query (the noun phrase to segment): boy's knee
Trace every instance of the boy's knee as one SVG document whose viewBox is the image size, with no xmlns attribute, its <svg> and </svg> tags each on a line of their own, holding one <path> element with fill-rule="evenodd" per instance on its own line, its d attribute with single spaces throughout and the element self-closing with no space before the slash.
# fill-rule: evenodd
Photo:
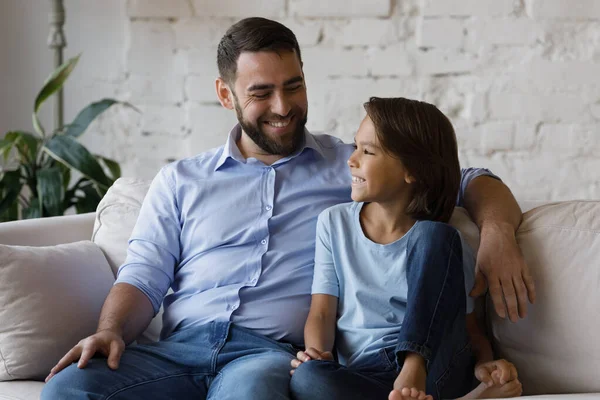
<svg viewBox="0 0 600 400">
<path fill-rule="evenodd" d="M 434 221 L 419 221 L 413 229 L 411 241 L 418 246 L 441 248 L 439 247 L 445 243 L 454 247 L 461 248 L 461 241 L 457 230 L 452 226 L 445 223 Z"/>
</svg>

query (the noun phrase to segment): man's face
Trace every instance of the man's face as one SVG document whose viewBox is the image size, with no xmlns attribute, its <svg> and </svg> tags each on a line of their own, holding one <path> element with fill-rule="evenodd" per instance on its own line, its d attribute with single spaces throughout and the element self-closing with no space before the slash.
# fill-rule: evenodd
<svg viewBox="0 0 600 400">
<path fill-rule="evenodd" d="M 239 123 L 244 131 L 261 150 L 271 155 L 286 156 L 296 151 L 303 142 L 304 129 L 307 119 L 307 100 L 306 89 L 301 65 L 295 51 L 265 52 L 243 52 L 238 59 L 236 79 L 232 89 L 233 101 Z"/>
</svg>

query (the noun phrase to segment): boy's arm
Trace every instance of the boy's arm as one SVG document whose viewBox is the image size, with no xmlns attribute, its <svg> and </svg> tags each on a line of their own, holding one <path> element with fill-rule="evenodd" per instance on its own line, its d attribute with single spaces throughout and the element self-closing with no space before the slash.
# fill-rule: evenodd
<svg viewBox="0 0 600 400">
<path fill-rule="evenodd" d="M 332 352 L 335 338 L 336 319 L 338 298 L 327 294 L 313 294 L 312 299 L 311 306 L 305 327 L 304 333 L 305 341 L 305 349 L 313 348 L 320 352 Z"/>
</svg>

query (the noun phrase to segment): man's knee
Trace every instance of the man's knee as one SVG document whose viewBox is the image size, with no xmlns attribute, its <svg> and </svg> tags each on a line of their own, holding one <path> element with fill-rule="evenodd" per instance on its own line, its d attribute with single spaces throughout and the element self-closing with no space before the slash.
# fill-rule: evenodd
<svg viewBox="0 0 600 400">
<path fill-rule="evenodd" d="M 336 362 L 312 360 L 303 363 L 295 370 L 290 383 L 290 391 L 293 399 L 299 400 L 308 399 L 315 399 L 317 394 L 329 387 L 331 383 L 328 378 L 333 375 L 329 374 L 340 366 Z"/>
<path fill-rule="evenodd" d="M 88 395 L 94 392 L 94 386 L 98 384 L 92 378 L 90 373 L 84 369 L 77 368 L 76 364 L 73 364 L 51 378 L 45 385 L 41 394 L 40 400 L 72 399 L 93 398 Z"/>
</svg>

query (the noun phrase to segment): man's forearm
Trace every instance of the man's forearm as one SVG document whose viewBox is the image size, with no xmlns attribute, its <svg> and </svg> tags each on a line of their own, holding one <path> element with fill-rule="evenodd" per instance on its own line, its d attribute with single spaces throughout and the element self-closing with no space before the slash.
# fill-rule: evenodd
<svg viewBox="0 0 600 400">
<path fill-rule="evenodd" d="M 522 212 L 516 200 L 507 186 L 500 181 L 494 178 L 486 176 L 481 176 L 474 179 L 469 183 L 464 196 L 464 201 L 465 207 L 475 222 L 479 227 L 482 234 L 488 229 L 497 229 L 514 233 L 520 225 L 522 217 Z"/>
<path fill-rule="evenodd" d="M 99 323 L 97 331 L 110 330 L 121 335 L 125 343 L 128 344 L 135 340 L 148 326 L 153 316 L 154 312 L 152 305 L 150 301 L 145 294 L 135 287 L 126 283 L 120 283 L 113 286 L 106 299 L 101 312 Z"/>
</svg>

